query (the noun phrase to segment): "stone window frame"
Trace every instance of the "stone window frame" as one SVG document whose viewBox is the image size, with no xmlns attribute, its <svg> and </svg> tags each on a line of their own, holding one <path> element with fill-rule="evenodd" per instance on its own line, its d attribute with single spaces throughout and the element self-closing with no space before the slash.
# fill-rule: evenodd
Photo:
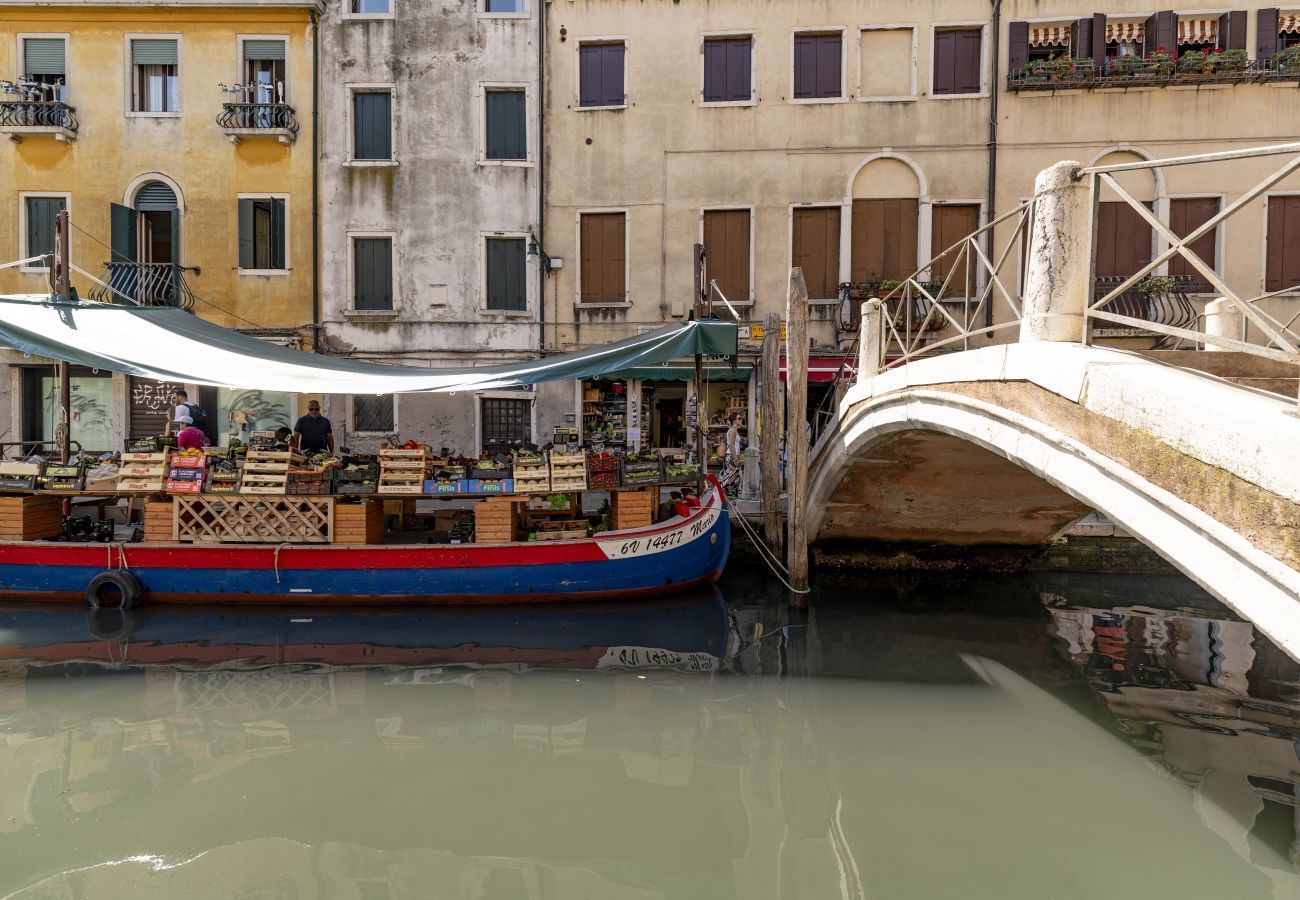
<svg viewBox="0 0 1300 900">
<path fill-rule="evenodd" d="M 344 111 L 347 140 L 343 165 L 347 167 L 384 167 L 397 166 L 399 162 L 397 124 L 399 116 L 399 105 L 398 94 L 395 82 L 358 82 L 345 84 L 346 102 Z M 353 157 L 355 150 L 354 96 L 358 93 L 388 93 L 390 97 L 390 159 L 357 159 Z"/>
<path fill-rule="evenodd" d="M 185 70 L 183 36 L 181 32 L 128 32 L 123 34 L 124 94 L 124 116 L 128 118 L 180 118 L 184 113 L 184 100 Z M 133 110 L 135 78 L 135 66 L 133 62 L 132 45 L 133 40 L 172 40 L 176 41 L 177 59 L 176 69 L 177 89 L 177 109 L 173 111 L 152 112 Z"/>
<path fill-rule="evenodd" d="M 342 0 L 341 19 L 345 21 L 375 21 L 392 20 L 396 18 L 395 10 L 398 0 L 388 0 L 388 11 L 384 13 L 360 13 L 351 11 L 352 0 Z"/>
<path fill-rule="evenodd" d="M 243 269 L 238 266 L 238 250 L 239 232 L 238 213 L 236 224 L 236 263 L 235 270 L 238 276 L 287 276 L 292 272 L 291 243 L 290 237 L 292 230 L 291 219 L 292 215 L 291 202 L 291 194 L 286 192 L 241 192 L 236 194 L 237 208 L 239 200 L 283 200 L 284 219 L 283 226 L 283 238 L 284 242 L 283 253 L 284 267 L 277 269 Z"/>
<path fill-rule="evenodd" d="M 886 23 L 884 24 L 865 24 L 858 26 L 856 46 L 857 68 L 857 83 L 854 90 L 854 98 L 860 102 L 913 102 L 920 99 L 919 70 L 919 48 L 920 26 L 916 23 Z M 896 95 L 863 95 L 864 76 L 862 58 L 862 38 L 864 33 L 870 31 L 903 31 L 910 30 L 912 34 L 911 75 L 911 93 Z"/>
<path fill-rule="evenodd" d="M 758 28 L 739 28 L 720 31 L 702 32 L 699 36 L 700 70 L 697 103 L 701 108 L 747 107 L 756 106 L 759 101 L 758 78 Z M 705 101 L 705 65 L 704 61 L 705 45 L 709 40 L 720 39 L 738 39 L 749 38 L 750 42 L 750 99 L 741 101 Z"/>
<path fill-rule="evenodd" d="M 398 247 L 398 232 L 394 230 L 380 230 L 350 229 L 346 232 L 346 271 L 345 275 L 346 291 L 345 295 L 347 306 L 342 311 L 347 318 L 390 320 L 399 318 L 400 314 L 399 278 L 400 258 Z M 391 245 L 392 308 L 387 310 L 374 310 L 356 309 L 355 304 L 355 241 L 359 238 L 390 238 Z"/>
<path fill-rule="evenodd" d="M 514 318 L 528 318 L 535 315 L 534 306 L 535 299 L 533 278 L 529 276 L 529 265 L 525 254 L 525 308 L 521 310 L 510 310 L 490 308 L 488 304 L 488 288 L 487 243 L 489 239 L 504 238 L 523 239 L 526 255 L 527 251 L 527 243 L 532 236 L 527 230 L 495 230 L 493 231 L 480 231 L 478 244 L 479 292 L 478 311 L 485 316 L 500 316 Z"/>
<path fill-rule="evenodd" d="M 706 212 L 728 212 L 743 211 L 749 214 L 749 297 L 742 299 L 727 297 L 733 306 L 747 306 L 751 307 L 755 304 L 757 267 L 756 254 L 756 240 L 757 236 L 756 219 L 756 208 L 754 204 L 720 204 L 701 206 L 699 210 L 699 227 L 698 240 L 702 247 L 704 243 Z"/>
<path fill-rule="evenodd" d="M 993 87 L 990 83 L 990 23 L 986 20 L 962 20 L 956 21 L 935 22 L 930 25 L 928 46 L 929 52 L 929 71 L 927 99 L 943 101 L 971 99 L 989 99 Z M 935 72 L 934 43 L 937 34 L 944 31 L 966 30 L 979 28 L 981 33 L 980 52 L 980 90 L 976 93 L 935 94 Z"/>
<path fill-rule="evenodd" d="M 478 157 L 475 163 L 479 166 L 520 167 L 529 168 L 536 166 L 535 140 L 536 128 L 531 126 L 535 119 L 535 102 L 531 83 L 524 81 L 484 81 L 477 84 L 476 99 L 479 121 Z M 525 159 L 488 159 L 487 154 L 487 93 L 502 90 L 522 90 L 525 96 Z"/>
<path fill-rule="evenodd" d="M 788 41 L 788 91 L 786 99 L 787 103 L 802 105 L 848 103 L 847 46 L 848 26 L 828 26 L 798 26 L 791 29 Z M 796 40 L 799 35 L 830 35 L 837 33 L 840 37 L 840 94 L 835 97 L 823 97 L 799 98 L 795 97 L 796 81 Z"/>
</svg>

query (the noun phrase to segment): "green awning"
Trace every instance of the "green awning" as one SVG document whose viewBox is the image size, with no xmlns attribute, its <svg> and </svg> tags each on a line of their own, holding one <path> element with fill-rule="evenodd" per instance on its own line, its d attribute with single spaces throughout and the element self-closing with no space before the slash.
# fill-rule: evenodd
<svg viewBox="0 0 1300 900">
<path fill-rule="evenodd" d="M 695 372 L 693 363 L 676 362 L 658 366 L 636 367 L 609 373 L 601 377 L 611 380 L 675 381 L 687 381 L 694 378 Z M 747 382 L 751 376 L 753 366 L 749 364 L 739 364 L 734 368 L 727 365 L 704 365 L 702 373 L 704 382 Z"/>
<path fill-rule="evenodd" d="M 734 357 L 737 352 L 737 327 L 731 323 L 712 320 L 680 322 L 608 344 L 507 365 L 454 368 L 426 368 L 377 364 L 345 357 L 308 353 L 270 344 L 249 335 L 215 325 L 180 309 L 139 307 L 122 304 L 52 302 L 42 295 L 0 296 L 0 344 L 30 354 L 108 371 L 175 382 L 299 393 L 375 394 L 468 391 L 518 387 L 549 381 L 603 377 L 634 370 L 657 371 L 660 365 L 698 354 L 713 357 Z"/>
</svg>

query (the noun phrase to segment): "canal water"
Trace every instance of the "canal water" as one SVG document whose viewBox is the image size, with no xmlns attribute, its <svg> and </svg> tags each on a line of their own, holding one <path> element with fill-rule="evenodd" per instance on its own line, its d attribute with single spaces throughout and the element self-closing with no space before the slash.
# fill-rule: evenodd
<svg viewBox="0 0 1300 900">
<path fill-rule="evenodd" d="M 741 571 L 713 590 L 658 603 L 406 612 L 137 610 L 129 622 L 68 607 L 0 606 L 0 896 L 22 898 L 238 898 L 244 900 L 423 898 L 1291 898 L 1300 897 L 1300 668 L 1254 630 L 1181 579 L 1052 575 L 959 580 L 894 575 L 819 585 L 811 612 L 792 611 L 767 583 Z"/>
</svg>

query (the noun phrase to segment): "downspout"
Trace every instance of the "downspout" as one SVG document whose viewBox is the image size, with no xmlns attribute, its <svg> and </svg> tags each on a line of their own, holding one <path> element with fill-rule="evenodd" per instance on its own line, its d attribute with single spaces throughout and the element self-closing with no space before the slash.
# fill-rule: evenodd
<svg viewBox="0 0 1300 900">
<path fill-rule="evenodd" d="M 545 49 L 546 45 L 545 22 L 547 2 L 538 2 L 538 47 L 537 119 L 538 187 L 538 224 L 537 241 L 540 248 L 545 249 L 545 158 L 544 111 L 546 96 L 545 73 Z M 539 285 L 538 294 L 538 346 L 539 356 L 545 354 L 545 314 L 547 275 L 547 265 L 541 261 L 547 257 L 539 255 L 538 276 Z"/>
<path fill-rule="evenodd" d="M 996 216 L 997 145 L 998 135 L 998 100 L 1001 86 L 1000 75 L 1000 28 L 1001 0 L 992 0 L 992 21 L 990 106 L 987 147 L 988 158 L 987 169 L 987 192 L 985 225 L 991 223 Z M 991 261 L 995 259 L 993 229 L 985 232 L 985 255 Z M 989 327 L 993 325 L 992 294 L 985 308 L 984 326 Z"/>
<path fill-rule="evenodd" d="M 313 73 L 312 80 L 312 167 L 311 171 L 312 241 L 312 306 L 313 352 L 322 353 L 324 341 L 320 315 L 319 202 L 319 103 L 320 55 L 319 22 L 316 11 L 312 9 L 309 13 L 312 30 Z"/>
</svg>

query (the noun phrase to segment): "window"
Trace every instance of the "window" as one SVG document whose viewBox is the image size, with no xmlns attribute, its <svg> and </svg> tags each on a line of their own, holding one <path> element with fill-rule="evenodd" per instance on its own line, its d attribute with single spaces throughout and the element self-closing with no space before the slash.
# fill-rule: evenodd
<svg viewBox="0 0 1300 900">
<path fill-rule="evenodd" d="M 851 280 L 858 282 L 906 279 L 917 270 L 917 244 L 919 213 L 919 201 L 914 198 L 897 199 L 854 199 L 852 209 Z"/>
<path fill-rule="evenodd" d="M 56 220 L 57 214 L 67 208 L 67 199 L 63 196 L 28 196 L 22 198 L 26 240 L 22 259 L 53 253 L 55 244 Z M 48 266 L 43 260 L 24 265 L 25 269 L 44 269 Z"/>
<path fill-rule="evenodd" d="M 1152 260 L 1152 229 L 1135 209 L 1123 201 L 1103 201 L 1098 204 L 1097 231 L 1097 244 L 1095 258 L 1095 275 L 1099 278 L 1129 277 Z"/>
<path fill-rule="evenodd" d="M 1300 196 L 1270 196 L 1268 202 L 1268 215 L 1266 245 L 1265 291 L 1277 291 L 1300 286 Z"/>
<path fill-rule="evenodd" d="M 1203 198 L 1178 198 L 1170 200 L 1169 215 L 1170 230 L 1179 237 L 1185 237 L 1217 215 L 1220 209 L 1220 198 L 1207 197 Z M 1168 266 L 1168 275 L 1176 277 L 1185 277 L 1189 279 L 1181 289 L 1191 292 L 1210 292 L 1212 288 L 1202 273 L 1180 254 L 1170 259 Z M 1187 247 L 1214 270 L 1217 266 L 1217 226 Z"/>
<path fill-rule="evenodd" d="M 492 454 L 507 453 L 532 441 L 531 415 L 533 402 L 529 399 L 495 398 L 484 397 L 480 399 L 481 431 L 481 451 Z"/>
<path fill-rule="evenodd" d="M 584 43 L 579 46 L 579 106 L 589 108 L 619 106 L 625 105 L 625 45 L 622 41 L 605 43 Z"/>
<path fill-rule="evenodd" d="M 482 0 L 482 12 L 490 14 L 527 14 L 527 0 Z"/>
<path fill-rule="evenodd" d="M 895 29 L 868 29 L 861 32 L 860 66 L 861 84 L 859 95 L 864 98 L 908 97 L 916 95 L 915 76 L 915 41 L 914 30 L 910 28 Z"/>
<path fill-rule="evenodd" d="M 952 95 L 979 94 L 982 89 L 982 29 L 977 28 L 937 30 L 934 35 L 933 95 Z"/>
<path fill-rule="evenodd" d="M 842 96 L 842 35 L 838 33 L 817 34 L 813 33 L 797 33 L 794 38 L 794 99 L 821 99 L 838 98 Z"/>
<path fill-rule="evenodd" d="M 287 94 L 286 75 L 286 44 L 284 40 L 266 39 L 249 39 L 242 42 L 247 102 L 262 104 L 285 103 Z"/>
<path fill-rule="evenodd" d="M 179 84 L 178 41 L 174 39 L 130 39 L 132 71 L 131 112 L 152 114 L 179 112 Z"/>
<path fill-rule="evenodd" d="M 485 126 L 486 160 L 527 160 L 526 95 L 524 89 L 488 89 L 485 94 Z"/>
<path fill-rule="evenodd" d="M 979 229 L 980 209 L 979 204 L 934 204 L 932 208 L 931 257 L 936 257 Z M 932 281 L 942 283 L 955 268 L 957 269 L 948 293 L 957 298 L 965 292 L 967 272 L 972 281 L 972 287 L 976 286 L 980 273 L 979 264 L 968 254 L 963 257 L 959 249 L 931 265 L 930 277 Z"/>
<path fill-rule="evenodd" d="M 813 208 L 797 208 L 793 210 L 792 265 L 802 268 L 810 300 L 837 299 L 839 276 L 840 206 Z"/>
<path fill-rule="evenodd" d="M 703 101 L 707 103 L 738 102 L 748 102 L 752 100 L 752 36 L 739 37 L 713 38 L 705 39 L 703 47 Z"/>
<path fill-rule="evenodd" d="M 108 372 L 98 372 L 78 366 L 71 366 L 69 383 L 73 410 L 77 411 L 71 418 L 70 440 L 79 442 L 86 451 L 98 454 L 114 446 L 113 426 L 115 419 L 114 379 Z M 49 366 L 22 367 L 22 436 L 24 440 L 51 441 L 59 419 L 59 390 Z"/>
<path fill-rule="evenodd" d="M 525 237 L 488 237 L 485 243 L 486 309 L 498 311 L 523 311 L 527 310 L 526 258 Z"/>
<path fill-rule="evenodd" d="M 387 17 L 392 15 L 392 0 L 346 0 L 350 16 L 360 17 L 365 16 L 378 16 Z"/>
<path fill-rule="evenodd" d="M 40 99 L 48 101 L 67 101 L 66 76 L 66 39 L 61 37 L 53 38 L 23 38 L 23 75 L 25 79 L 38 83 L 42 86 Z"/>
<path fill-rule="evenodd" d="M 355 310 L 388 311 L 394 309 L 392 255 L 392 236 L 378 237 L 354 237 L 352 241 L 353 301 Z"/>
<path fill-rule="evenodd" d="M 352 97 L 353 127 L 353 161 L 392 161 L 392 92 L 386 89 L 354 89 Z"/>
<path fill-rule="evenodd" d="M 585 213 L 580 215 L 579 251 L 580 255 L 580 301 L 586 303 L 626 303 L 626 217 L 624 212 L 609 213 Z"/>
<path fill-rule="evenodd" d="M 703 240 L 708 278 L 714 281 L 728 300 L 734 303 L 746 303 L 751 301 L 750 257 L 751 212 L 747 209 L 733 210 L 708 210 L 703 214 Z"/>
<path fill-rule="evenodd" d="M 238 203 L 238 228 L 239 268 L 243 270 L 286 270 L 286 199 L 277 197 L 260 198 L 239 198 Z"/>
<path fill-rule="evenodd" d="M 352 409 L 353 417 L 352 428 L 354 432 L 391 434 L 396 429 L 395 406 L 395 396 L 391 394 L 383 395 L 373 395 L 359 394 L 352 397 Z"/>
</svg>

